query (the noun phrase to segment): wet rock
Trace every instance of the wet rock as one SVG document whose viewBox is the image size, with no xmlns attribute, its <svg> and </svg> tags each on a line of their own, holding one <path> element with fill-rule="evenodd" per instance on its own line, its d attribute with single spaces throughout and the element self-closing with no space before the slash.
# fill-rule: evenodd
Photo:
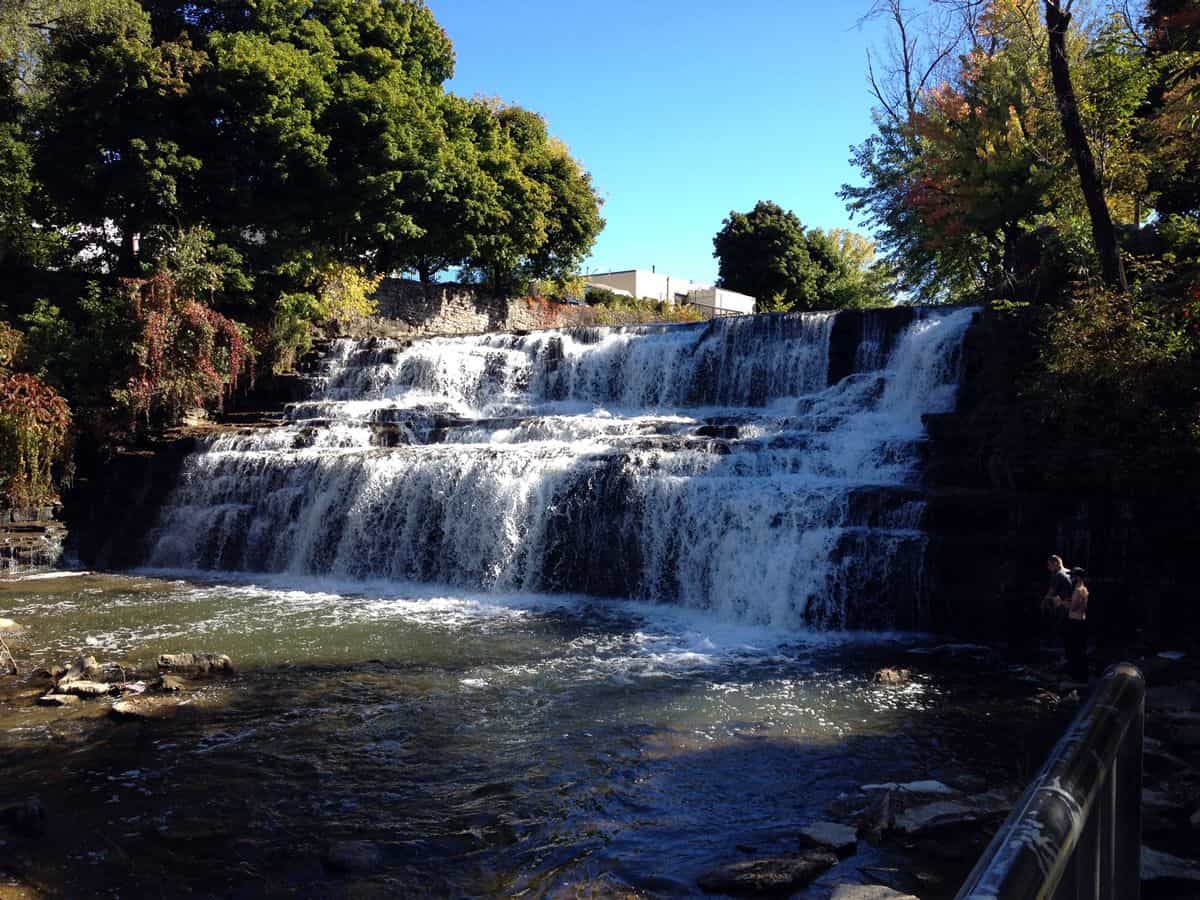
<svg viewBox="0 0 1200 900">
<path fill-rule="evenodd" d="M 48 707 L 65 707 L 79 705 L 80 699 L 78 696 L 66 694 L 49 693 L 37 698 L 36 705 Z"/>
<path fill-rule="evenodd" d="M 1143 844 L 1141 852 L 1141 881 L 1183 881 L 1200 883 L 1200 863 L 1155 850 Z"/>
<path fill-rule="evenodd" d="M 73 695 L 84 698 L 89 698 L 105 696 L 118 689 L 105 682 L 82 680 L 68 682 L 64 679 L 60 681 L 56 689 L 57 693 Z"/>
<path fill-rule="evenodd" d="M 958 826 L 977 823 L 981 817 L 979 811 L 967 804 L 955 801 L 937 801 L 932 803 L 910 809 L 897 817 L 895 823 L 897 829 L 908 835 L 918 835 Z"/>
<path fill-rule="evenodd" d="M 55 665 L 48 668 L 38 667 L 31 672 L 31 677 L 42 680 L 58 681 L 67 671 L 65 667 L 59 665 Z"/>
<path fill-rule="evenodd" d="M 840 857 L 851 855 L 855 851 L 857 844 L 857 831 L 852 827 L 831 822 L 817 822 L 802 827 L 799 833 L 802 842 L 808 846 L 830 849 Z"/>
<path fill-rule="evenodd" d="M 103 676 L 101 668 L 93 656 L 80 656 L 73 661 L 59 680 L 59 687 L 77 682 L 99 682 Z"/>
<path fill-rule="evenodd" d="M 119 721 L 140 721 L 144 720 L 148 717 L 146 713 L 137 703 L 131 701 L 121 700 L 113 703 L 109 711 L 109 716 Z"/>
<path fill-rule="evenodd" d="M 149 685 L 150 690 L 159 693 L 173 693 L 181 691 L 187 686 L 185 681 L 177 676 L 169 674 L 164 674 Z"/>
<path fill-rule="evenodd" d="M 919 900 L 914 895 L 902 893 L 881 885 L 854 885 L 842 884 L 835 887 L 830 900 Z"/>
<path fill-rule="evenodd" d="M 18 634 L 24 631 L 24 627 L 13 620 L 8 618 L 0 618 L 0 636 L 6 637 Z"/>
<path fill-rule="evenodd" d="M 834 854 L 823 850 L 812 850 L 796 856 L 764 858 L 729 864 L 706 872 L 698 878 L 697 883 L 705 892 L 738 895 L 774 895 L 791 893 L 806 885 L 839 861 Z"/>
<path fill-rule="evenodd" d="M 327 867 L 335 871 L 347 873 L 364 873 L 377 870 L 382 866 L 384 859 L 383 852 L 377 844 L 367 841 L 348 840 L 336 842 L 330 845 L 321 859 Z"/>
<path fill-rule="evenodd" d="M 941 796 L 956 796 L 962 793 L 939 781 L 931 780 L 922 780 L 902 783 L 891 782 L 876 784 L 863 785 L 860 789 L 866 792 L 883 791 L 891 791 L 916 795 Z"/>
<path fill-rule="evenodd" d="M 894 825 L 894 814 L 892 800 L 892 791 L 884 790 L 875 794 L 871 801 L 858 819 L 858 835 L 877 843 L 882 837 L 883 833 L 891 829 Z"/>
<path fill-rule="evenodd" d="M 30 837 L 38 837 L 44 834 L 46 814 L 41 802 L 35 798 L 31 798 L 22 802 L 7 805 L 0 807 L 0 824 L 15 833 Z"/>
<path fill-rule="evenodd" d="M 234 667 L 231 660 L 227 655 L 210 653 L 182 653 L 178 654 L 163 654 L 158 657 L 157 664 L 160 670 L 170 672 L 178 672 L 197 675 L 218 674 L 234 674 Z"/>
<path fill-rule="evenodd" d="M 872 680 L 874 684 L 889 686 L 896 686 L 907 684 L 911 679 L 911 670 L 900 668 L 883 668 L 875 672 Z"/>
</svg>

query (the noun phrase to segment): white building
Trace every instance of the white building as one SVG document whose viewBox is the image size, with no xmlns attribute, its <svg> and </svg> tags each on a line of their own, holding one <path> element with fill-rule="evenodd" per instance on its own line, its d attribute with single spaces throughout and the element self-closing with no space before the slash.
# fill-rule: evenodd
<svg viewBox="0 0 1200 900">
<path fill-rule="evenodd" d="M 715 315 L 726 314 L 748 314 L 753 312 L 755 299 L 750 296 L 666 274 L 657 273 L 654 269 L 648 271 L 636 269 L 611 272 L 585 274 L 583 277 L 587 286 L 607 289 L 619 294 L 673 304 L 691 303 Z"/>
</svg>

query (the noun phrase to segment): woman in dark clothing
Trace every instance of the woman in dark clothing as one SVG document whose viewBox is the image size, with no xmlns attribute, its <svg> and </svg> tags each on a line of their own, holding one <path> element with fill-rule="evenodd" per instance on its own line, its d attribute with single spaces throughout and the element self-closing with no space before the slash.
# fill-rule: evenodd
<svg viewBox="0 0 1200 900">
<path fill-rule="evenodd" d="M 1085 582 L 1085 569 L 1075 568 L 1070 571 L 1073 590 L 1068 600 L 1057 600 L 1058 605 L 1065 608 L 1067 614 L 1064 638 L 1069 673 L 1074 680 L 1084 682 L 1088 680 L 1087 645 L 1087 612 L 1089 595 Z"/>
</svg>

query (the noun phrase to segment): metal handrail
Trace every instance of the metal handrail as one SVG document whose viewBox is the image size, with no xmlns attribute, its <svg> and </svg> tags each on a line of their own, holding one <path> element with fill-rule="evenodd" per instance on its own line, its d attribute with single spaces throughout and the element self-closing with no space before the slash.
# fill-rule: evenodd
<svg viewBox="0 0 1200 900">
<path fill-rule="evenodd" d="M 955 900 L 1037 900 L 1089 898 L 1096 900 L 1136 900 L 1140 897 L 1141 797 L 1145 683 L 1142 673 L 1132 664 L 1120 663 L 1108 669 L 968 877 Z"/>
</svg>

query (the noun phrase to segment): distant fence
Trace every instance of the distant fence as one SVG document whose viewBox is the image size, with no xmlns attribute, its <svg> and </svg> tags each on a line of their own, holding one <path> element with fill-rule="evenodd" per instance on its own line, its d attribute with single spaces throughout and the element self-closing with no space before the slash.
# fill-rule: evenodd
<svg viewBox="0 0 1200 900">
<path fill-rule="evenodd" d="M 1109 668 L 971 873 L 956 900 L 1077 900 L 1139 900 L 1140 884 L 1142 755 L 1145 685 L 1141 671 L 1126 662 Z"/>
</svg>

